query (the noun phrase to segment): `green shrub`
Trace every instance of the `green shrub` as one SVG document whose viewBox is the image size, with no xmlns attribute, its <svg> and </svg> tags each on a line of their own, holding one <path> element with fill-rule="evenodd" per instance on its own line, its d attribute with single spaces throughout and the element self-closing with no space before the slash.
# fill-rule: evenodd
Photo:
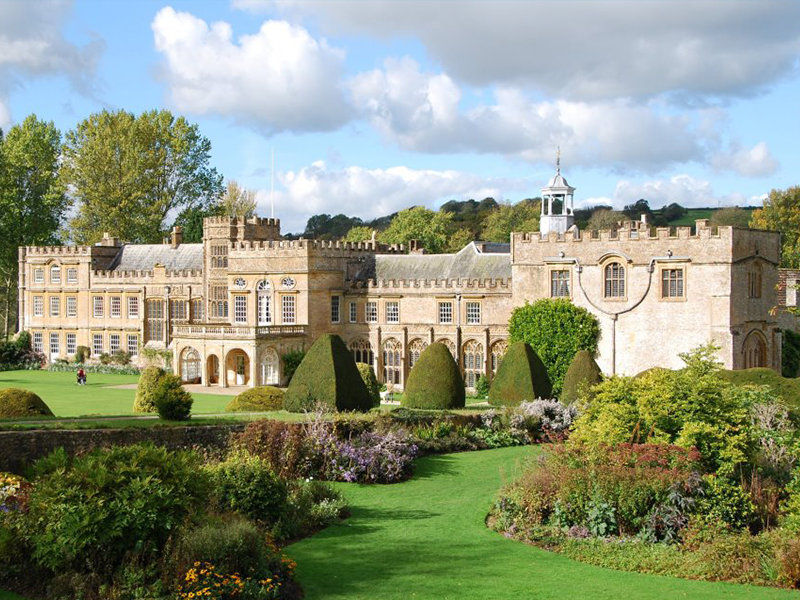
<svg viewBox="0 0 800 600">
<path fill-rule="evenodd" d="M 490 387 L 490 382 L 488 378 L 484 375 L 480 375 L 476 382 L 475 389 L 475 393 L 477 397 L 482 398 L 487 398 L 489 393 Z"/>
<path fill-rule="evenodd" d="M 80 364 L 85 363 L 90 356 L 91 355 L 90 350 L 87 346 L 77 346 L 74 361 Z"/>
<path fill-rule="evenodd" d="M 772 369 L 766 368 L 752 368 L 743 370 L 720 370 L 718 374 L 721 378 L 735 385 L 766 385 L 787 404 L 794 413 L 796 417 L 800 416 L 800 378 L 790 377 L 784 377 Z"/>
<path fill-rule="evenodd" d="M 157 386 L 153 394 L 153 400 L 160 419 L 177 421 L 184 420 L 189 418 L 193 401 L 191 394 L 182 387 L 180 377 L 170 374 L 166 374 L 160 378 Z"/>
<path fill-rule="evenodd" d="M 40 565 L 57 572 L 68 571 L 102 574 L 112 573 L 132 552 L 160 554 L 168 538 L 188 516 L 203 512 L 207 502 L 209 485 L 198 456 L 190 451 L 171 452 L 150 443 L 96 450 L 70 459 L 62 449 L 33 465 L 34 478 L 29 497 L 27 513 L 17 523 L 22 538 L 31 549 L 32 558 Z"/>
<path fill-rule="evenodd" d="M 31 391 L 15 388 L 7 388 L 0 391 L 0 418 L 35 418 L 43 416 L 54 416 L 52 412 L 43 400 L 37 395 Z"/>
<path fill-rule="evenodd" d="M 138 383 L 133 408 L 133 412 L 142 412 L 149 413 L 156 412 L 155 399 L 154 395 L 160 381 L 167 373 L 159 367 L 151 366 L 144 369 L 141 374 Z"/>
<path fill-rule="evenodd" d="M 112 364 L 112 358 L 110 354 L 106 353 L 102 353 L 99 358 L 100 363 L 103 365 L 108 365 Z"/>
<path fill-rule="evenodd" d="M 303 360 L 306 354 L 306 352 L 302 350 L 295 350 L 285 353 L 282 357 L 284 379 L 286 379 L 286 385 L 289 385 L 297 369 Z"/>
<path fill-rule="evenodd" d="M 213 485 L 213 495 L 215 504 L 220 511 L 235 512 L 270 527 L 279 522 L 284 516 L 287 506 L 287 486 L 275 473 L 268 462 L 254 455 L 240 451 L 232 454 L 224 461 L 207 468 Z"/>
<path fill-rule="evenodd" d="M 551 383 L 546 369 L 536 352 L 527 343 L 521 342 L 511 343 L 499 366 L 489 391 L 489 402 L 496 406 L 515 406 L 524 401 L 532 401 L 538 398 L 550 398 L 552 390 Z"/>
<path fill-rule="evenodd" d="M 121 349 L 114 352 L 111 356 L 111 363 L 118 365 L 125 366 L 131 364 L 131 353 Z"/>
<path fill-rule="evenodd" d="M 332 524 L 347 515 L 347 506 L 341 494 L 325 482 L 311 479 L 301 480 L 292 483 L 289 490 L 287 519 L 285 521 L 283 535 L 290 538 L 311 533 Z"/>
<path fill-rule="evenodd" d="M 405 386 L 401 404 L 408 408 L 441 409 L 461 408 L 465 406 L 465 389 L 462 376 L 449 350 L 444 344 L 435 343 L 429 345 L 421 354 L 411 371 Z"/>
<path fill-rule="evenodd" d="M 508 328 L 511 342 L 526 342 L 534 349 L 546 367 L 552 386 L 554 397 L 560 397 L 564 376 L 577 350 L 588 350 L 592 355 L 596 355 L 600 333 L 600 326 L 597 318 L 588 311 L 565 299 L 542 299 L 530 304 L 513 309 Z"/>
<path fill-rule="evenodd" d="M 259 386 L 245 391 L 234 397 L 225 408 L 225 412 L 261 412 L 282 410 L 283 406 L 284 393 L 281 389 L 271 386 Z"/>
<path fill-rule="evenodd" d="M 579 350 L 575 355 L 566 373 L 560 398 L 563 403 L 570 404 L 577 401 L 582 390 L 588 390 L 595 385 L 602 381 L 602 372 L 592 356 L 591 353 L 585 350 Z"/>
<path fill-rule="evenodd" d="M 356 363 L 360 375 L 366 387 L 372 401 L 372 405 L 376 407 L 380 405 L 380 387 L 373 369 L 371 365 L 364 363 Z"/>
<path fill-rule="evenodd" d="M 800 374 L 800 334 L 785 328 L 782 332 L 782 377 L 795 378 Z"/>
<path fill-rule="evenodd" d="M 294 375 L 284 397 L 284 408 L 292 412 L 300 412 L 312 410 L 319 402 L 330 409 L 342 411 L 349 410 L 368 411 L 372 406 L 372 401 L 351 355 L 343 341 L 338 335 L 324 334 L 318 338 L 306 354 Z"/>
<path fill-rule="evenodd" d="M 723 477 L 707 475 L 704 479 L 704 493 L 698 500 L 698 513 L 705 522 L 709 523 L 726 525 L 733 529 L 743 529 L 748 526 L 754 515 L 755 508 L 749 496 L 740 484 Z"/>
</svg>

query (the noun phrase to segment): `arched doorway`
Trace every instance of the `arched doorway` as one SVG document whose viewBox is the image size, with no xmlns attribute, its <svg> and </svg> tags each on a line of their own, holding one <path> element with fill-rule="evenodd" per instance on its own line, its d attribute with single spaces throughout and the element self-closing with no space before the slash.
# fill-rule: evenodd
<svg viewBox="0 0 800 600">
<path fill-rule="evenodd" d="M 752 331 L 746 339 L 743 348 L 743 363 L 745 369 L 763 367 L 767 367 L 767 350 L 766 343 L 761 333 L 757 331 Z"/>
<path fill-rule="evenodd" d="M 274 348 L 267 348 L 264 352 L 261 358 L 260 369 L 260 385 L 280 385 L 280 374 L 279 369 L 280 359 Z"/>
<path fill-rule="evenodd" d="M 207 357 L 207 384 L 219 384 L 219 379 L 220 371 L 219 358 L 213 354 Z"/>
<path fill-rule="evenodd" d="M 181 352 L 180 365 L 181 380 L 185 383 L 200 383 L 201 379 L 201 360 L 197 351 L 191 347 L 187 347 Z"/>
<path fill-rule="evenodd" d="M 246 352 L 240 349 L 235 349 L 228 352 L 226 360 L 227 380 L 228 385 L 242 386 L 249 384 L 250 374 L 250 359 Z"/>
</svg>

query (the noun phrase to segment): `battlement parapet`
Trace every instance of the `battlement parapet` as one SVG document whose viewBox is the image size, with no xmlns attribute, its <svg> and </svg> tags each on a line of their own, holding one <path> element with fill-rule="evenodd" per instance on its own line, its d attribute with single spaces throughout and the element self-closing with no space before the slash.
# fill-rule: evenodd
<svg viewBox="0 0 800 600">
<path fill-rule="evenodd" d="M 95 279 L 102 280 L 137 279 L 151 279 L 155 277 L 155 270 L 135 270 L 131 271 L 113 270 L 93 270 L 92 274 Z M 186 270 L 164 270 L 164 276 L 168 278 L 184 279 L 195 278 L 200 278 L 204 275 L 202 270 L 184 269 Z"/>
<path fill-rule="evenodd" d="M 337 240 L 307 240 L 302 238 L 297 240 L 240 241 L 231 243 L 230 248 L 235 251 L 247 252 L 269 250 L 329 250 L 347 252 L 356 252 L 376 254 L 405 254 L 405 248 L 404 244 L 396 245 L 389 245 L 372 241 L 362 241 L 356 242 Z"/>
<path fill-rule="evenodd" d="M 698 220 L 693 232 L 691 226 L 665 227 L 623 227 L 618 229 L 582 232 L 577 230 L 561 233 L 551 232 L 547 235 L 543 236 L 537 232 L 523 233 L 512 233 L 514 244 L 567 242 L 568 243 L 582 243 L 625 241 L 697 240 L 730 239 L 734 228 L 730 226 L 711 227 L 706 220 Z"/>
<path fill-rule="evenodd" d="M 441 278 L 443 279 L 408 279 L 356 280 L 351 282 L 352 287 L 356 289 L 373 290 L 377 291 L 386 290 L 417 289 L 463 290 L 467 289 L 482 290 L 510 290 L 511 284 L 511 278 L 469 279 L 456 278 L 458 279 Z"/>
<path fill-rule="evenodd" d="M 64 255 L 68 255 L 72 256 L 79 255 L 91 255 L 91 248 L 87 246 L 58 245 L 60 246 L 25 246 L 24 248 L 27 255 L 49 256 Z"/>
<path fill-rule="evenodd" d="M 247 225 L 254 225 L 264 227 L 280 227 L 280 219 L 276 218 L 265 218 L 254 216 L 249 218 L 241 217 L 218 216 L 204 217 L 204 226 L 209 225 L 219 225 L 240 227 Z"/>
</svg>

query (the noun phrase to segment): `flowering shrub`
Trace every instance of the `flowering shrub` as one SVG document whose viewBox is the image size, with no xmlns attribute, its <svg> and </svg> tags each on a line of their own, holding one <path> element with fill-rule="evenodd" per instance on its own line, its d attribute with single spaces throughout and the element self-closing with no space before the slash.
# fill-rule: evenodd
<svg viewBox="0 0 800 600">
<path fill-rule="evenodd" d="M 9 473 L 0 472 L 0 513 L 6 513 L 19 510 L 20 506 L 24 501 L 30 486 L 22 477 Z"/>
<path fill-rule="evenodd" d="M 226 600 L 237 598 L 243 600 L 257 600 L 278 599 L 282 597 L 282 589 L 285 583 L 292 574 L 296 565 L 291 559 L 283 557 L 278 572 L 257 577 L 242 577 L 237 573 L 221 573 L 216 570 L 213 564 L 197 562 L 185 572 L 184 582 L 179 588 L 178 598 L 185 600 L 193 599 Z"/>
<path fill-rule="evenodd" d="M 571 426 L 578 414 L 578 410 L 576 406 L 572 405 L 567 406 L 555 399 L 537 399 L 537 400 L 521 403 L 518 408 L 521 414 L 528 418 L 533 418 L 538 420 L 542 429 L 554 433 L 561 433 L 567 431 Z"/>
</svg>

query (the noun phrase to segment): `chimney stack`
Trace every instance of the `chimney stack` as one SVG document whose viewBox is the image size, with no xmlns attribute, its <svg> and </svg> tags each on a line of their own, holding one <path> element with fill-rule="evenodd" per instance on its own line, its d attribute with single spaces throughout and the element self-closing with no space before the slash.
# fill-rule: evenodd
<svg viewBox="0 0 800 600">
<path fill-rule="evenodd" d="M 183 232 L 181 226 L 176 226 L 172 228 L 171 237 L 171 248 L 176 249 L 183 241 Z"/>
</svg>

